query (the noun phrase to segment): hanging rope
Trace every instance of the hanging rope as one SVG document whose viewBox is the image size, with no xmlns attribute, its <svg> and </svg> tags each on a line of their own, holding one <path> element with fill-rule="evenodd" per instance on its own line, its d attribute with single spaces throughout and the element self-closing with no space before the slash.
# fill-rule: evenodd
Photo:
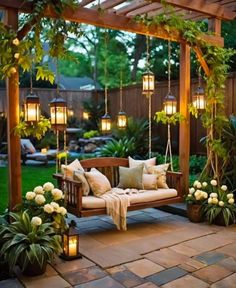
<svg viewBox="0 0 236 288">
<path fill-rule="evenodd" d="M 56 140 L 57 146 L 56 150 L 57 148 L 56 159 L 56 173 L 58 173 L 59 169 L 59 130 L 56 130 Z"/>
<path fill-rule="evenodd" d="M 108 36 L 108 32 L 109 31 L 105 30 L 104 43 L 105 41 L 105 52 L 104 69 L 104 73 L 105 89 L 105 114 L 109 113 L 108 112 L 108 95 L 107 78 L 107 52 L 108 48 L 107 50 Z"/>
<path fill-rule="evenodd" d="M 122 111 L 123 105 L 123 88 L 122 90 L 123 86 L 123 76 L 122 69 L 121 67 L 120 74 L 120 111 Z"/>
<path fill-rule="evenodd" d="M 165 155 L 165 163 L 167 163 L 168 157 L 169 155 L 171 171 L 173 171 L 173 161 L 171 145 L 171 127 L 169 123 L 168 122 L 167 130 L 168 128 L 167 135 L 167 143 Z M 168 94 L 172 93 L 171 92 L 171 44 L 169 39 L 168 41 Z"/>
<path fill-rule="evenodd" d="M 151 108 L 152 95 L 148 95 L 148 132 L 149 130 L 148 137 L 148 153 L 150 159 L 152 155 L 152 123 L 151 112 L 152 112 Z M 149 57 L 150 57 L 149 48 L 150 41 L 149 40 L 149 36 L 146 36 L 146 62 L 147 72 L 150 72 L 150 68 Z M 148 83 L 148 91 L 150 87 L 149 86 L 149 80 Z"/>
</svg>

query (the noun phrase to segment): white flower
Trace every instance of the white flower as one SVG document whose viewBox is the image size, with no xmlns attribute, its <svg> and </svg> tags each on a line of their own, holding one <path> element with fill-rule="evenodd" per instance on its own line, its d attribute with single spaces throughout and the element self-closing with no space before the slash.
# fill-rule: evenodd
<svg viewBox="0 0 236 288">
<path fill-rule="evenodd" d="M 49 214 L 52 214 L 54 211 L 54 207 L 52 205 L 48 204 L 47 204 L 45 205 L 44 206 L 44 211 Z"/>
<path fill-rule="evenodd" d="M 33 226 L 40 226 L 42 223 L 42 219 L 39 217 L 36 216 L 32 218 L 31 223 Z"/>
<path fill-rule="evenodd" d="M 204 199 L 207 199 L 208 197 L 208 193 L 206 192 L 202 192 L 202 195 Z"/>
<path fill-rule="evenodd" d="M 212 199 L 214 199 L 210 197 L 209 199 L 208 197 L 208 204 L 212 204 Z"/>
<path fill-rule="evenodd" d="M 35 201 L 38 205 L 40 205 L 44 204 L 46 200 L 44 196 L 40 194 L 38 194 L 37 196 L 36 194 Z"/>
<path fill-rule="evenodd" d="M 234 199 L 232 198 L 231 197 L 228 201 L 229 204 L 233 204 L 234 203 Z"/>
<path fill-rule="evenodd" d="M 57 210 L 57 212 L 64 216 L 67 214 L 67 210 L 63 207 L 59 207 Z"/>
<path fill-rule="evenodd" d="M 48 192 L 54 189 L 54 185 L 50 182 L 46 182 L 43 186 L 44 191 Z"/>
<path fill-rule="evenodd" d="M 207 182 L 203 182 L 202 185 L 204 187 L 206 187 L 208 185 Z"/>
<path fill-rule="evenodd" d="M 37 194 L 44 194 L 44 191 L 42 186 L 37 186 L 34 188 L 34 192 Z"/>
<path fill-rule="evenodd" d="M 20 43 L 21 42 L 17 39 L 19 38 L 15 38 L 12 42 L 15 46 L 18 46 Z"/>
<path fill-rule="evenodd" d="M 186 196 L 191 197 L 192 197 L 192 193 L 191 195 L 190 193 Z"/>
<path fill-rule="evenodd" d="M 197 179 L 196 181 L 194 181 L 193 185 L 195 188 L 198 184 L 199 183 L 200 183 Z"/>
<path fill-rule="evenodd" d="M 222 207 L 224 206 L 224 202 L 223 201 L 219 201 L 218 205 Z"/>
<path fill-rule="evenodd" d="M 55 202 L 52 202 L 49 204 L 53 207 L 55 211 L 59 208 L 59 204 Z"/>
<path fill-rule="evenodd" d="M 201 193 L 201 191 L 200 190 L 196 190 L 196 192 L 194 194 L 195 197 L 198 197 Z"/>
<path fill-rule="evenodd" d="M 25 196 L 27 200 L 33 200 L 35 198 L 36 194 L 35 192 L 30 191 L 28 192 L 27 192 Z"/>
<path fill-rule="evenodd" d="M 199 181 L 196 186 L 198 189 L 202 188 L 202 185 Z"/>
<path fill-rule="evenodd" d="M 218 194 L 216 193 L 212 193 L 211 192 L 210 197 L 214 198 L 218 198 Z"/>
<path fill-rule="evenodd" d="M 230 199 L 234 197 L 233 193 L 229 193 L 228 195 L 227 193 L 227 199 Z"/>
<path fill-rule="evenodd" d="M 222 185 L 221 188 L 221 190 L 226 191 L 227 190 L 227 186 L 226 185 Z"/>
<path fill-rule="evenodd" d="M 196 191 L 195 190 L 193 187 L 189 189 L 190 194 L 192 194 Z"/>
<path fill-rule="evenodd" d="M 20 55 L 20 53 L 15 53 L 14 56 L 15 59 L 19 59 Z"/>
<path fill-rule="evenodd" d="M 53 196 L 54 200 L 58 200 L 62 199 L 63 193 L 60 189 L 55 188 L 55 190 L 54 188 L 51 192 Z"/>
<path fill-rule="evenodd" d="M 217 181 L 213 179 L 213 180 L 210 181 L 210 184 L 213 186 L 217 186 Z"/>
<path fill-rule="evenodd" d="M 216 198 L 212 198 L 212 204 L 216 204 L 214 205 L 218 204 L 218 199 Z"/>
</svg>

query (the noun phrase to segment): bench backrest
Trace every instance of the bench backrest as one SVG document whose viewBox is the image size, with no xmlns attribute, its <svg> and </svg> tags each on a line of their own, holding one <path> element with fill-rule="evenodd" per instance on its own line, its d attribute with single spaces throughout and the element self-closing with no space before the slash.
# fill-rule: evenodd
<svg viewBox="0 0 236 288">
<path fill-rule="evenodd" d="M 124 158 L 106 157 L 102 157 L 100 158 L 94 158 L 82 160 L 80 160 L 81 165 L 82 165 L 85 170 L 85 171 L 89 171 L 92 168 L 96 168 L 108 178 L 110 182 L 112 187 L 116 187 L 118 185 L 119 181 L 119 166 L 128 167 L 129 165 L 128 159 Z"/>
</svg>

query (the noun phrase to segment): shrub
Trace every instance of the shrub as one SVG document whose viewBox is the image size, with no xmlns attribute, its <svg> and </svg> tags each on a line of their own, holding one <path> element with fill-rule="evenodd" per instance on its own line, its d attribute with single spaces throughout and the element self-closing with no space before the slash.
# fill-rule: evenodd
<svg viewBox="0 0 236 288">
<path fill-rule="evenodd" d="M 83 136 L 86 140 L 87 139 L 94 137 L 99 136 L 99 132 L 96 130 L 91 130 L 89 131 L 84 133 Z"/>
</svg>

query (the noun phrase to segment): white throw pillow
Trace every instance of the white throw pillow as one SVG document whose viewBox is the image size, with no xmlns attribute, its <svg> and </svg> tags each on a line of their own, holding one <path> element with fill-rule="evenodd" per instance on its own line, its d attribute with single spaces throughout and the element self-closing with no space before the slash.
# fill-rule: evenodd
<svg viewBox="0 0 236 288">
<path fill-rule="evenodd" d="M 84 196 L 88 196 L 90 191 L 90 187 L 88 182 L 84 174 L 84 171 L 80 170 L 76 170 L 74 173 L 74 180 L 78 181 L 82 183 L 82 188 L 83 194 Z"/>
<path fill-rule="evenodd" d="M 136 167 L 141 164 L 144 164 L 144 173 L 147 173 L 147 167 L 156 165 L 156 157 L 151 158 L 146 160 L 136 160 L 129 156 L 128 159 L 129 163 L 129 167 L 132 168 Z"/>
<path fill-rule="evenodd" d="M 157 175 L 151 174 L 143 174 L 143 179 L 142 177 L 143 183 L 143 189 L 146 190 L 156 190 L 157 188 Z"/>
<path fill-rule="evenodd" d="M 75 159 L 73 162 L 68 165 L 66 165 L 62 164 L 61 166 L 61 170 L 64 175 L 69 178 L 73 178 L 74 172 L 77 170 L 85 171 L 84 170 L 78 159 Z"/>
</svg>

